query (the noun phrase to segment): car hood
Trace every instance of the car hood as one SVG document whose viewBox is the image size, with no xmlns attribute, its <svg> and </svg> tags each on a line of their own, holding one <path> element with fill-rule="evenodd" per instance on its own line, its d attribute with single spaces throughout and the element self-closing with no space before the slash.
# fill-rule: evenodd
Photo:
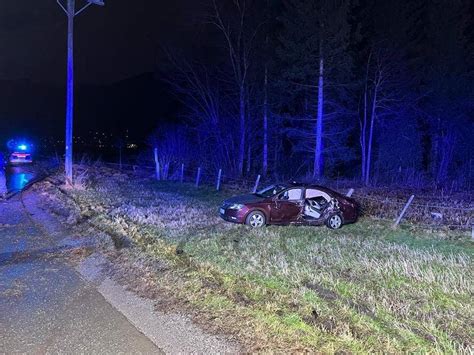
<svg viewBox="0 0 474 355">
<path fill-rule="evenodd" d="M 235 196 L 224 201 L 224 204 L 244 204 L 260 202 L 265 200 L 265 198 L 257 196 L 258 195 L 252 194 L 244 194 L 246 195 L 241 195 Z"/>
</svg>

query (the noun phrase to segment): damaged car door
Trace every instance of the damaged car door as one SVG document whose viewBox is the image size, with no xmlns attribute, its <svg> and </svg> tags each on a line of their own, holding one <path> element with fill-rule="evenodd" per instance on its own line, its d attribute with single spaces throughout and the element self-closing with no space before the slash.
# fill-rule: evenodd
<svg viewBox="0 0 474 355">
<path fill-rule="evenodd" d="M 311 188 L 307 188 L 305 192 L 305 200 L 304 205 L 303 218 L 307 223 L 312 224 L 322 224 L 325 217 L 325 213 L 330 204 L 331 196 L 325 192 L 317 189 Z"/>
<path fill-rule="evenodd" d="M 271 219 L 272 223 L 281 224 L 285 224 L 297 221 L 301 213 L 304 206 L 303 192 L 303 188 L 290 188 L 277 195 L 274 199 L 273 204 L 271 210 Z"/>
</svg>

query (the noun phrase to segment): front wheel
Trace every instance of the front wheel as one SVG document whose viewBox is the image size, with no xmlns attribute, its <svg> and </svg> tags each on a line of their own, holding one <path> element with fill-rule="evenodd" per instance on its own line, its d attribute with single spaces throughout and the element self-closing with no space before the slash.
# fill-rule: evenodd
<svg viewBox="0 0 474 355">
<path fill-rule="evenodd" d="M 337 229 L 341 228 L 343 224 L 342 217 L 338 214 L 334 214 L 330 216 L 329 216 L 326 221 L 326 226 L 331 229 Z"/>
<path fill-rule="evenodd" d="M 258 211 L 254 211 L 250 212 L 246 219 L 246 224 L 252 227 L 256 228 L 264 226 L 266 224 L 266 220 L 265 216 L 262 212 Z"/>
</svg>

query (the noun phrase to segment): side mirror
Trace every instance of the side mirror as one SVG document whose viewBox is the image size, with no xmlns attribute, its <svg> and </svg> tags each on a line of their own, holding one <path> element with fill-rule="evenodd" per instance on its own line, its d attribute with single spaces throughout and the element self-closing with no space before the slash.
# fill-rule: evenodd
<svg viewBox="0 0 474 355">
<path fill-rule="evenodd" d="M 279 208 L 280 206 L 279 200 L 280 201 L 278 198 L 278 196 L 277 196 L 273 198 L 273 201 L 275 205 L 275 208 Z"/>
</svg>

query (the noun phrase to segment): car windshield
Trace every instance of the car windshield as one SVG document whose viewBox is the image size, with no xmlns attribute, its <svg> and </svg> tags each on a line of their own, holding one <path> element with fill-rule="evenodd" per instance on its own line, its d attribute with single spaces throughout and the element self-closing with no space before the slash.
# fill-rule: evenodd
<svg viewBox="0 0 474 355">
<path fill-rule="evenodd" d="M 258 191 L 257 191 L 256 195 L 260 196 L 261 197 L 269 197 L 273 196 L 277 194 L 286 188 L 286 186 L 282 185 L 272 185 L 267 187 L 266 187 Z"/>
</svg>

